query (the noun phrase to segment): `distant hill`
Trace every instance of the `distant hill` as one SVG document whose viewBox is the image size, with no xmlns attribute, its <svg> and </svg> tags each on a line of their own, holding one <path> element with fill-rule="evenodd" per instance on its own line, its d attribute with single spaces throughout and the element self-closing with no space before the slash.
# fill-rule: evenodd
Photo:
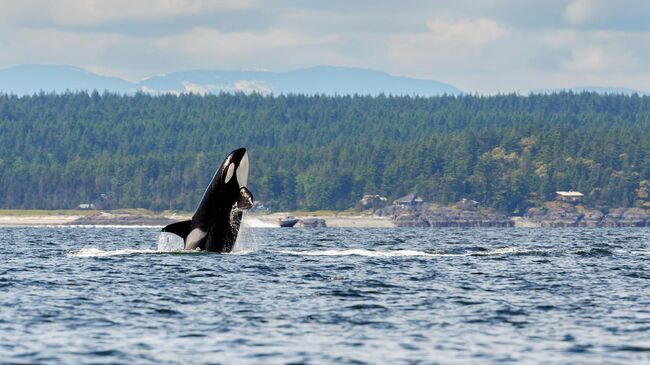
<svg viewBox="0 0 650 365">
<path fill-rule="evenodd" d="M 252 92 L 282 94 L 306 94 L 347 95 L 345 94 L 376 95 L 381 94 L 433 96 L 447 94 L 453 95 L 462 93 L 462 91 L 450 85 L 436 81 L 393 76 L 383 72 L 368 69 L 322 66 L 286 72 L 252 71 L 221 71 L 201 70 L 183 71 L 149 78 L 140 83 L 144 90 L 162 92 L 191 92 L 200 93 L 243 92 L 248 93 Z"/>
<path fill-rule="evenodd" d="M 55 92 L 74 91 L 88 91 L 97 90 L 102 91 L 107 90 L 119 93 L 133 93 L 138 89 L 138 85 L 134 83 L 118 78 L 98 75 L 76 67 L 65 65 L 20 65 L 5 69 L 0 70 L 0 91 L 7 93 L 11 93 L 22 95 L 37 93 L 42 90 L 46 92 L 57 91 Z"/>
<path fill-rule="evenodd" d="M 22 65 L 0 70 L 0 91 L 22 95 L 37 93 L 41 90 L 47 92 L 107 90 L 113 92 L 131 94 L 139 90 L 154 94 L 175 93 L 217 94 L 223 92 L 234 92 L 276 94 L 376 95 L 380 94 L 432 96 L 447 94 L 460 94 L 462 91 L 450 85 L 436 81 L 395 76 L 379 71 L 357 68 L 322 66 L 286 72 L 254 71 L 194 70 L 176 72 L 150 77 L 138 83 L 131 82 L 117 78 L 98 75 L 73 66 L 61 65 Z"/>
</svg>

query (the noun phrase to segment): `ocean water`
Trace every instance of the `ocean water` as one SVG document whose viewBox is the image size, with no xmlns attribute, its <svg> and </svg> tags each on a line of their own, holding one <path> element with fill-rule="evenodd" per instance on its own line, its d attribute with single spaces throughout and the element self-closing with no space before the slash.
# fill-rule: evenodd
<svg viewBox="0 0 650 365">
<path fill-rule="evenodd" d="M 1 228 L 0 234 L 0 363 L 93 364 L 335 363 L 446 364 L 502 363 L 535 364 L 650 364 L 650 229 L 299 229 L 243 228 L 236 253 L 158 252 L 158 228 L 133 228 Z"/>
</svg>

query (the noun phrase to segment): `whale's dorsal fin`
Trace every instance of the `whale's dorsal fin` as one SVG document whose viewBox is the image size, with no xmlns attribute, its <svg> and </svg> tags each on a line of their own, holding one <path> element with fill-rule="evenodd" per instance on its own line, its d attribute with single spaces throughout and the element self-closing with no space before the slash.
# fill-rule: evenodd
<svg viewBox="0 0 650 365">
<path fill-rule="evenodd" d="M 185 221 L 178 222 L 168 225 L 161 230 L 163 232 L 167 232 L 172 233 L 179 236 L 185 241 L 191 230 L 191 220 L 187 220 Z"/>
</svg>

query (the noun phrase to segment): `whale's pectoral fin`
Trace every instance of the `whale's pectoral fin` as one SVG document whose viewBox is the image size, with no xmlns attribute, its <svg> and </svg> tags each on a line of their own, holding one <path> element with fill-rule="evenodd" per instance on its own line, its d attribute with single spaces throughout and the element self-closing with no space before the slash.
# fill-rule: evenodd
<svg viewBox="0 0 650 365">
<path fill-rule="evenodd" d="M 191 230 L 191 220 L 184 221 L 178 222 L 168 225 L 161 230 L 163 232 L 167 232 L 172 233 L 181 237 L 182 237 L 185 241 Z"/>
<path fill-rule="evenodd" d="M 253 205 L 253 201 L 254 199 L 252 193 L 245 187 L 241 187 L 240 189 L 239 196 L 236 203 L 236 208 L 241 209 L 250 209 Z"/>
</svg>

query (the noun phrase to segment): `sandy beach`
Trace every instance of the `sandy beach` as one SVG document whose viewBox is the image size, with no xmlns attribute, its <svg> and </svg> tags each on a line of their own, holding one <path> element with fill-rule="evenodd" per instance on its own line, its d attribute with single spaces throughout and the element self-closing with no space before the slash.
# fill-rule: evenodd
<svg viewBox="0 0 650 365">
<path fill-rule="evenodd" d="M 2 215 L 0 218 L 0 226 L 10 227 L 11 226 L 49 226 L 64 225 L 82 217 L 78 215 L 28 215 L 24 216 L 8 215 Z"/>
<path fill-rule="evenodd" d="M 124 225 L 130 225 L 128 217 L 132 217 L 132 224 L 141 225 L 143 214 L 129 215 L 121 213 L 99 212 L 95 215 L 51 214 L 44 210 L 42 214 L 0 214 L 0 227 L 25 226 L 55 226 L 74 225 L 81 220 L 80 225 L 103 225 L 103 220 L 108 224 L 115 224 L 115 218 L 120 218 L 120 223 Z M 338 215 L 334 214 L 324 215 L 307 214 L 303 215 L 285 212 L 268 214 L 259 214 L 249 213 L 245 215 L 243 223 L 251 227 L 264 227 L 268 228 L 279 227 L 278 219 L 290 216 L 296 216 L 296 218 L 317 218 L 326 220 L 327 227 L 336 228 L 370 228 L 395 227 L 394 223 L 388 218 L 368 215 Z M 190 219 L 188 214 L 172 214 L 164 215 L 152 214 L 151 217 L 179 220 Z M 152 227 L 165 224 L 151 223 Z"/>
</svg>

